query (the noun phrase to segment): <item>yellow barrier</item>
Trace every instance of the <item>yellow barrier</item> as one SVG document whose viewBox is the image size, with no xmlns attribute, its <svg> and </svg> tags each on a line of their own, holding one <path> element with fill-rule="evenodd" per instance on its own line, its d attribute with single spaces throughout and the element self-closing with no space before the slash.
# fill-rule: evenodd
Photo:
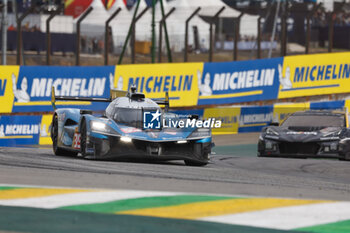
<svg viewBox="0 0 350 233">
<path fill-rule="evenodd" d="M 333 53 L 331 54 L 305 55 L 295 56 L 288 56 L 284 58 L 283 70 L 280 74 L 280 86 L 278 99 L 289 98 L 305 96 L 309 96 L 330 94 L 345 93 L 349 92 L 350 78 L 350 53 Z"/>
<path fill-rule="evenodd" d="M 114 85 L 119 90 L 128 90 L 132 85 L 136 85 L 139 92 L 144 92 L 148 98 L 165 98 L 165 92 L 169 92 L 170 100 L 170 105 L 173 107 L 177 107 L 196 106 L 199 94 L 198 85 L 198 76 L 201 77 L 203 70 L 203 63 L 180 63 L 178 64 L 157 64 L 151 65 L 147 64 L 141 65 L 122 65 L 116 67 Z"/>
</svg>

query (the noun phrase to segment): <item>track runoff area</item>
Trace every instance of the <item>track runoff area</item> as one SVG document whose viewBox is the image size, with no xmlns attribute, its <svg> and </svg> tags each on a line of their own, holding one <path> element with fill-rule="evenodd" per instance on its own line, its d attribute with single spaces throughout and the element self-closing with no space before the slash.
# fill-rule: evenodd
<svg viewBox="0 0 350 233">
<path fill-rule="evenodd" d="M 83 189 L 59 188 L 0 185 L 0 215 L 0 227 L 2 231 L 17 232 L 249 232 L 253 233 L 296 232 L 331 232 L 336 233 L 349 232 L 350 222 L 350 202 L 338 201 L 255 197 L 220 195 L 211 195 L 187 193 L 123 190 Z"/>
</svg>

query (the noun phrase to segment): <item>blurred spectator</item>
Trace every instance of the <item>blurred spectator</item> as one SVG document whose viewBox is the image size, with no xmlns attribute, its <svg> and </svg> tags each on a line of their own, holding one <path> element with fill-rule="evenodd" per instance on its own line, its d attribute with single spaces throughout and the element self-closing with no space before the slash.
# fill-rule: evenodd
<svg viewBox="0 0 350 233">
<path fill-rule="evenodd" d="M 87 45 L 86 40 L 86 38 L 87 37 L 83 36 L 81 38 L 81 48 L 83 53 L 87 52 L 86 49 L 86 43 Z"/>
<path fill-rule="evenodd" d="M 12 24 L 8 27 L 8 31 L 16 31 L 16 29 Z"/>
<path fill-rule="evenodd" d="M 98 42 L 96 38 L 93 38 L 92 41 L 92 53 L 96 54 L 98 51 L 97 52 L 98 46 Z"/>
<path fill-rule="evenodd" d="M 29 22 L 28 22 L 23 26 L 22 31 L 30 31 Z"/>
<path fill-rule="evenodd" d="M 101 38 L 99 41 L 98 39 L 98 53 L 101 53 L 104 48 L 104 42 Z"/>
</svg>

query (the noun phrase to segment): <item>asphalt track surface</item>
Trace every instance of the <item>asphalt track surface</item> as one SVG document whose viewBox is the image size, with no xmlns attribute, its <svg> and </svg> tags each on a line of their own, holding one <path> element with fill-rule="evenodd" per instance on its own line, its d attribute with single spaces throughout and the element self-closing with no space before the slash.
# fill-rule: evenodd
<svg viewBox="0 0 350 233">
<path fill-rule="evenodd" d="M 256 158 L 256 146 L 257 134 L 246 134 L 214 137 L 219 152 L 211 157 L 211 163 L 204 167 L 186 167 L 182 161 L 156 163 L 143 161 L 142 162 L 94 161 L 77 158 L 54 156 L 51 148 L 0 148 L 0 184 L 13 184 L 92 188 L 148 190 L 237 195 L 320 199 L 337 200 L 350 200 L 350 162 L 321 159 L 295 159 L 273 158 Z M 224 148 L 227 153 L 220 153 L 220 149 Z"/>
</svg>

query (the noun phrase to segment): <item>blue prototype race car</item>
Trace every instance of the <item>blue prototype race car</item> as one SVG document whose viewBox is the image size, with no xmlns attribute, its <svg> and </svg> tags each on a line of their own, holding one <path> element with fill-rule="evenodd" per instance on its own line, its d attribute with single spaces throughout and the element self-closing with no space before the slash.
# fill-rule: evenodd
<svg viewBox="0 0 350 233">
<path fill-rule="evenodd" d="M 69 155 L 76 156 L 80 153 L 83 158 L 92 159 L 115 159 L 144 158 L 156 160 L 184 160 L 186 165 L 195 166 L 203 166 L 208 163 L 212 145 L 211 128 L 183 127 L 176 126 L 174 127 L 165 126 L 162 122 L 169 122 L 174 125 L 174 123 L 180 120 L 179 116 L 168 112 L 169 104 L 168 93 L 164 101 L 156 101 L 146 98 L 144 94 L 136 92 L 136 88 L 132 87 L 130 92 L 111 91 L 111 98 L 100 98 L 72 97 L 55 96 L 54 89 L 52 91 L 52 104 L 55 110 L 53 117 L 51 128 L 51 136 L 53 143 L 53 150 L 56 155 Z M 72 108 L 66 108 L 56 109 L 55 100 L 80 101 L 89 101 L 110 102 L 103 115 L 99 116 L 93 115 L 91 111 Z M 149 114 L 151 118 L 147 125 L 144 120 Z M 194 118 L 199 119 L 195 116 L 188 116 L 190 124 Z M 165 105 L 164 110 L 158 105 Z"/>
</svg>

